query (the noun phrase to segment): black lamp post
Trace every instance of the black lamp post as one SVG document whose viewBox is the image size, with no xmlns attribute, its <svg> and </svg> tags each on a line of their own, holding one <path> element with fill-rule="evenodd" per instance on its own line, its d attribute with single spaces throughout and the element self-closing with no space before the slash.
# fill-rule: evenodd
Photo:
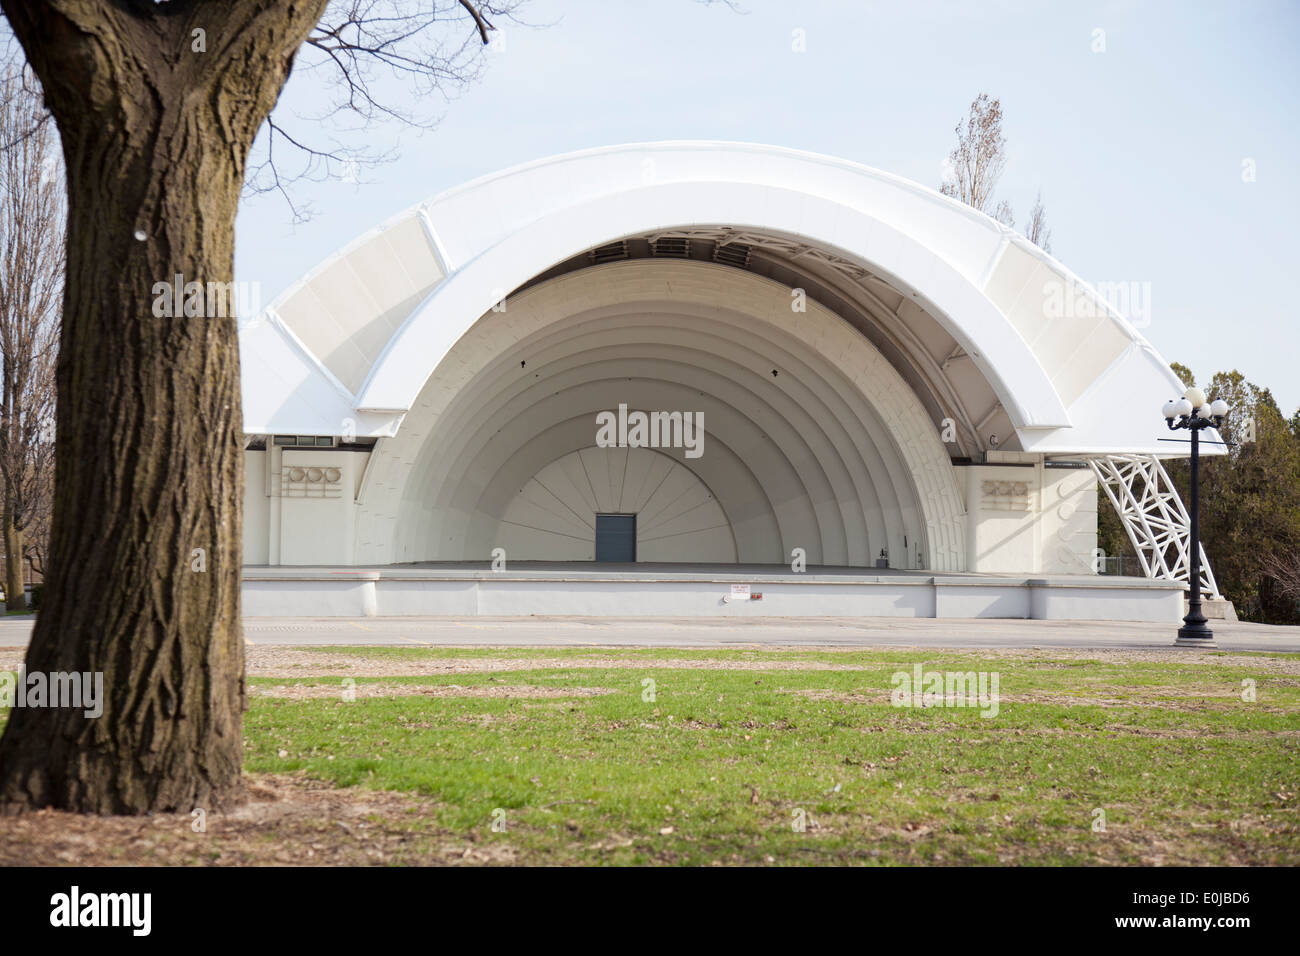
<svg viewBox="0 0 1300 956">
<path fill-rule="evenodd" d="M 1191 433 L 1190 529 L 1189 544 L 1189 607 L 1175 644 L 1181 646 L 1206 648 L 1213 647 L 1213 634 L 1202 611 L 1200 569 L 1199 512 L 1199 433 L 1202 429 L 1220 427 L 1230 410 L 1226 402 L 1220 399 L 1208 404 L 1204 391 L 1194 387 L 1188 389 L 1182 399 L 1167 401 L 1162 410 L 1169 430 L 1188 429 Z"/>
</svg>

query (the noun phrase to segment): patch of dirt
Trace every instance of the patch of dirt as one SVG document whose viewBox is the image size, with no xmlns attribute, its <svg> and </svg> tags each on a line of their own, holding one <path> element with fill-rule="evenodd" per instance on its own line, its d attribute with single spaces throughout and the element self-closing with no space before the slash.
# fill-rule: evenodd
<svg viewBox="0 0 1300 956">
<path fill-rule="evenodd" d="M 998 692 L 999 706 L 1011 703 L 1031 703 L 1086 707 L 1090 706 L 1110 708 L 1134 707 L 1184 711 L 1198 711 L 1230 705 L 1235 707 L 1241 703 L 1239 691 L 1219 687 L 1183 688 L 1152 686 L 1140 688 L 1141 697 L 1117 693 L 1111 696 L 1055 693 L 1047 691 L 1012 694 Z M 858 704 L 888 703 L 891 699 L 891 690 L 879 690 L 863 693 L 849 693 L 823 689 L 779 689 L 777 693 L 789 693 L 813 699 Z M 927 701 L 923 707 L 956 706 L 960 698 L 956 694 L 945 694 L 941 700 Z M 1269 707 L 1253 702 L 1249 706 L 1265 713 L 1291 713 L 1286 709 Z M 1104 693 L 1106 686 L 1098 686 L 1096 690 Z"/>
<path fill-rule="evenodd" d="M 543 669 L 547 670 L 586 669 L 641 670 L 654 669 L 760 671 L 862 671 L 862 665 L 819 660 L 773 660 L 768 654 L 811 652 L 845 654 L 874 650 L 868 646 L 848 648 L 837 646 L 766 647 L 755 651 L 753 659 L 699 658 L 636 658 L 595 653 L 581 657 L 552 658 L 511 656 L 506 648 L 500 657 L 462 657 L 396 658 L 268 645 L 252 645 L 247 648 L 247 664 L 249 676 L 298 677 L 346 674 L 356 676 L 410 676 Z M 1259 672 L 1300 676 L 1300 658 L 1188 652 L 1183 649 L 1103 649 L 1099 650 L 966 648 L 952 650 L 920 647 L 905 650 L 928 652 L 936 659 L 957 655 L 990 660 L 1004 659 L 1049 669 L 1093 663 L 1116 666 L 1138 663 L 1174 663 L 1191 666 L 1241 666 Z M 871 669 L 893 667 L 910 668 L 913 661 L 872 661 Z M 882 649 L 898 652 L 897 646 Z"/>
<path fill-rule="evenodd" d="M 347 692 L 357 699 L 371 698 L 413 697 L 520 699 L 554 699 L 599 696 L 615 692 L 608 688 L 572 687 L 548 687 L 521 685 L 423 685 L 375 682 L 365 682 L 345 686 L 333 684 L 323 685 L 249 685 L 249 696 L 295 700 L 316 699 L 342 699 Z"/>
<path fill-rule="evenodd" d="M 94 817 L 49 810 L 0 817 L 0 866 L 63 865 L 430 865 L 507 864 L 522 862 L 519 850 L 500 837 L 474 832 L 458 836 L 430 822 L 438 807 L 434 801 L 414 795 L 359 788 L 337 789 L 301 775 L 246 775 L 246 801 L 228 812 L 208 812 L 204 818 L 205 832 L 194 832 L 197 819 L 189 813 L 157 814 L 146 817 Z"/>
<path fill-rule="evenodd" d="M 449 674 L 531 670 L 613 669 L 622 670 L 679 669 L 754 671 L 853 671 L 862 669 L 859 665 L 818 661 L 788 660 L 687 658 L 640 659 L 596 654 L 579 658 L 513 657 L 433 657 L 425 658 L 379 657 L 330 651 L 307 651 L 296 648 L 255 645 L 246 648 L 247 674 L 252 677 L 377 676 L 429 676 Z"/>
<path fill-rule="evenodd" d="M 869 693 L 850 693 L 834 691 L 826 689 L 789 689 L 781 688 L 776 691 L 782 693 L 794 694 L 812 699 L 846 703 L 869 704 L 888 703 L 891 698 L 891 693 L 888 689 Z"/>
<path fill-rule="evenodd" d="M 1062 661 L 1092 662 L 1113 666 L 1122 666 L 1132 663 L 1169 663 L 1197 666 L 1239 666 L 1280 674 L 1300 675 L 1300 658 L 1290 657 L 1190 651 L 1180 648 L 1170 647 L 1166 649 L 1098 649 L 1088 650 L 1057 648 L 984 650 L 965 648 L 952 653 L 973 653 L 984 657 L 1016 659 L 1042 667 L 1060 667 Z"/>
<path fill-rule="evenodd" d="M 1264 739 L 1271 738 L 1300 739 L 1300 730 L 1265 730 L 1253 729 L 1249 731 L 1207 731 L 1202 728 L 1145 728 L 1119 724 L 1107 724 L 1105 729 L 1109 732 L 1168 739 Z M 1086 733 L 1079 736 L 1093 736 Z"/>
<path fill-rule="evenodd" d="M 753 652 L 760 656 L 754 659 L 688 658 L 645 659 L 593 654 L 579 658 L 516 657 L 506 651 L 500 657 L 374 657 L 331 650 L 307 650 L 297 647 L 258 644 L 246 646 L 247 676 L 275 678 L 334 676 L 394 677 L 526 670 L 601 669 L 632 670 L 663 669 L 757 671 L 861 671 L 860 665 L 829 661 L 761 659 L 768 653 L 810 652 L 843 654 L 874 650 L 870 646 L 857 647 L 827 646 L 767 647 Z M 972 655 L 987 660 L 1008 659 L 1046 669 L 1063 668 L 1089 662 L 1114 666 L 1154 662 L 1201 666 L 1242 666 L 1255 671 L 1300 677 L 1300 658 L 1188 652 L 1182 649 L 1106 649 L 1078 650 L 1051 648 L 988 649 L 968 648 L 950 650 L 918 647 L 906 650 L 927 651 L 937 658 L 953 655 Z M 22 648 L 0 648 L 0 670 L 18 671 L 23 662 Z M 872 669 L 892 666 L 910 668 L 912 662 L 879 661 L 871 664 Z"/>
</svg>

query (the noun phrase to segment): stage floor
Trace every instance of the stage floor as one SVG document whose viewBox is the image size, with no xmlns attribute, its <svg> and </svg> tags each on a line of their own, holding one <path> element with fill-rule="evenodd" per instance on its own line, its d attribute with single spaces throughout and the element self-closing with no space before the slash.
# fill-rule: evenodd
<svg viewBox="0 0 1300 956">
<path fill-rule="evenodd" d="M 838 616 L 1173 621 L 1182 617 L 1182 587 L 1174 583 L 1141 578 L 1085 575 L 987 574 L 914 570 L 814 566 L 799 574 L 782 565 L 605 563 L 583 562 L 510 562 L 505 569 L 493 572 L 489 562 L 430 562 L 371 567 L 244 567 L 243 610 L 247 616 L 520 616 L 549 615 L 631 617 L 745 616 L 784 617 Z"/>
</svg>

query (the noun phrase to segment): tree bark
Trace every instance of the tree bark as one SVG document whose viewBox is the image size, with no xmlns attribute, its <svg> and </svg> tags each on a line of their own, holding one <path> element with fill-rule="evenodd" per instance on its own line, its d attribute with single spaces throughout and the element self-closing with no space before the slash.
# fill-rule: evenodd
<svg viewBox="0 0 1300 956">
<path fill-rule="evenodd" d="M 234 221 L 249 147 L 289 74 L 293 55 L 323 11 L 326 0 L 177 0 L 160 6 L 149 0 L 1 0 L 38 77 L 61 134 L 68 180 L 68 255 L 59 364 L 55 495 L 44 601 L 26 658 L 26 672 L 103 672 L 103 714 L 94 720 L 76 708 L 14 708 L 0 743 L 0 802 L 10 808 L 51 807 L 91 813 L 135 813 L 217 807 L 238 797 L 242 758 L 243 642 L 240 621 L 242 456 L 238 342 L 234 316 L 210 314 L 157 316 L 154 286 L 161 282 L 229 283 L 233 276 Z M 203 51 L 195 50 L 196 30 L 203 30 Z"/>
<path fill-rule="evenodd" d="M 23 562 L 24 543 L 22 531 L 17 527 L 10 514 L 10 510 L 6 506 L 3 517 L 3 531 L 6 556 L 5 565 L 5 611 L 19 611 L 26 610 L 25 581 Z"/>
</svg>

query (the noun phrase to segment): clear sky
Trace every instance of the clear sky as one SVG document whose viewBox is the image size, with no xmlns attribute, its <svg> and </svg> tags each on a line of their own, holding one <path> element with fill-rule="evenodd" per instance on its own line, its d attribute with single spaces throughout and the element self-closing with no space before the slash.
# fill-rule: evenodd
<svg viewBox="0 0 1300 956">
<path fill-rule="evenodd" d="M 1087 282 L 1131 282 L 1150 290 L 1150 319 L 1143 331 L 1167 359 L 1187 364 L 1200 380 L 1233 367 L 1272 391 L 1287 415 L 1300 405 L 1300 174 L 1300 2 L 1086 2 L 794 0 L 741 0 L 741 12 L 679 0 L 532 0 L 522 15 L 542 28 L 506 25 L 504 48 L 491 54 L 484 78 L 442 109 L 443 121 L 432 133 L 379 127 L 367 141 L 397 148 L 397 160 L 363 174 L 364 183 L 299 183 L 293 197 L 315 209 L 311 222 L 294 226 L 284 200 L 270 194 L 244 201 L 237 225 L 237 279 L 260 282 L 263 304 L 325 256 L 392 214 L 470 178 L 544 156 L 595 146 L 670 139 L 718 139 L 779 145 L 841 156 L 936 187 L 959 120 L 980 91 L 1001 99 L 1010 158 L 998 192 L 1012 203 L 1020 227 L 1039 188 L 1046 204 L 1053 253 Z M 320 95 L 314 78 L 294 77 L 280 108 L 291 109 Z M 795 30 L 804 30 L 806 52 L 793 51 Z"/>
</svg>

